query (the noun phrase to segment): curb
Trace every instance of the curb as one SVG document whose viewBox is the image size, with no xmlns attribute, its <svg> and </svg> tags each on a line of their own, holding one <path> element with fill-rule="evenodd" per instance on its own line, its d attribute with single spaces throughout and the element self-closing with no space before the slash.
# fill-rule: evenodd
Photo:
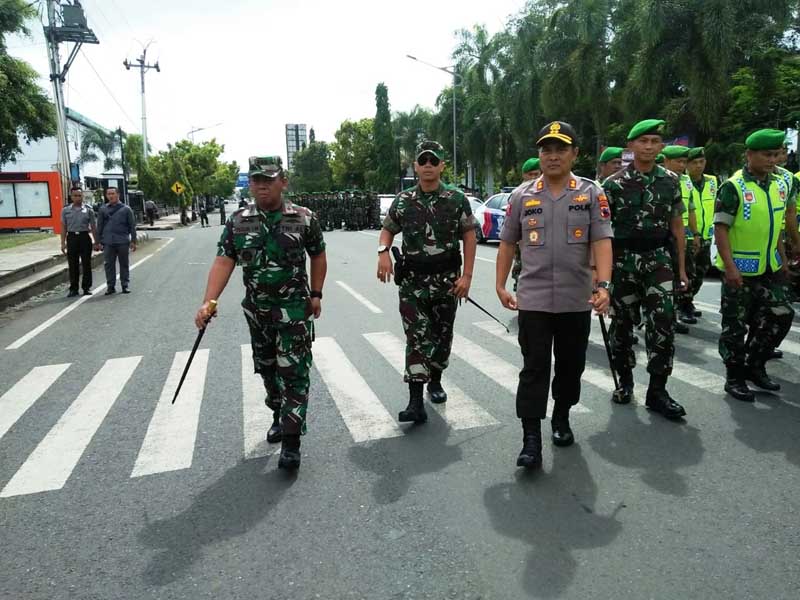
<svg viewBox="0 0 800 600">
<path fill-rule="evenodd" d="M 61 255 L 22 268 L 18 271 L 14 271 L 0 279 L 0 311 L 5 310 L 69 281 L 69 271 L 65 256 Z M 103 253 L 93 254 L 91 262 L 92 270 L 103 264 Z M 145 244 L 152 238 L 146 233 L 137 233 L 137 244 Z M 37 273 L 41 276 L 24 283 L 20 281 Z M 18 272 L 23 274 L 18 276 Z"/>
</svg>

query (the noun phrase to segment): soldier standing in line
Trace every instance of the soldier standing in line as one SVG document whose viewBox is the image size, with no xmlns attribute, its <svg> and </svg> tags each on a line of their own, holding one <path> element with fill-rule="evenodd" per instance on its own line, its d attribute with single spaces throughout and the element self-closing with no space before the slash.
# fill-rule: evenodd
<svg viewBox="0 0 800 600">
<path fill-rule="evenodd" d="M 407 408 L 399 413 L 399 422 L 424 423 L 427 419 L 423 394 L 425 382 L 432 402 L 445 403 L 448 397 L 441 384 L 442 372 L 447 368 L 453 339 L 453 327 L 458 300 L 468 296 L 471 283 L 477 244 L 475 232 L 476 222 L 466 196 L 458 189 L 440 182 L 444 165 L 444 148 L 436 141 L 424 141 L 416 147 L 415 170 L 420 180 L 417 185 L 400 193 L 393 202 L 384 221 L 379 241 L 377 277 L 384 283 L 389 282 L 393 272 L 389 251 L 396 234 L 403 232 L 402 246 L 405 274 L 399 284 L 400 312 L 406 336 L 406 355 L 404 381 L 408 383 L 410 398 Z M 462 240 L 464 248 L 463 272 L 460 246 Z"/>
<path fill-rule="evenodd" d="M 704 281 L 704 277 L 711 267 L 710 251 L 714 228 L 713 220 L 718 187 L 718 182 L 716 176 L 705 174 L 706 160 L 703 146 L 690 149 L 688 154 L 687 173 L 692 183 L 692 199 L 695 209 L 695 220 L 696 226 L 695 239 L 699 239 L 700 243 L 695 258 L 695 276 L 690 283 L 692 300 L 688 307 L 694 317 L 699 317 L 703 314 L 695 308 L 692 299 L 698 295 Z"/>
<path fill-rule="evenodd" d="M 579 402 L 581 376 L 584 370 L 590 329 L 591 309 L 604 313 L 609 305 L 612 258 L 610 210 L 606 197 L 596 181 L 575 176 L 571 170 L 578 156 L 577 138 L 569 123 L 554 121 L 539 131 L 538 141 L 543 174 L 537 179 L 522 184 L 512 192 L 512 210 L 503 227 L 496 267 L 496 292 L 505 308 L 519 311 L 519 342 L 524 361 L 516 397 L 516 411 L 523 428 L 523 448 L 517 460 L 517 467 L 538 468 L 542 461 L 541 420 L 545 418 L 550 385 L 551 353 L 555 358 L 555 376 L 552 383 L 554 406 L 551 423 L 553 443 L 557 446 L 570 446 L 575 440 L 568 420 L 571 407 Z M 505 288 L 514 246 L 523 248 L 524 261 L 518 297 L 513 296 Z M 594 287 L 590 267 L 590 257 L 594 253 L 600 280 Z"/>
<path fill-rule="evenodd" d="M 755 132 L 746 139 L 746 165 L 720 186 L 714 219 L 715 235 L 718 251 L 716 266 L 724 273 L 721 291 L 722 330 L 719 341 L 719 351 L 727 371 L 725 391 L 738 400 L 752 402 L 756 398 L 745 382 L 750 381 L 763 390 L 780 391 L 780 385 L 769 378 L 764 367 L 773 350 L 779 346 L 790 329 L 795 314 L 788 300 L 787 266 L 781 229 L 789 191 L 782 176 L 775 174 L 775 166 L 780 156 L 785 133 L 779 130 L 764 129 Z"/>
<path fill-rule="evenodd" d="M 681 282 L 686 286 L 686 274 L 683 267 L 685 244 L 682 215 L 685 209 L 681 196 L 678 177 L 655 164 L 656 156 L 663 147 L 661 128 L 665 121 L 654 119 L 638 122 L 628 133 L 628 147 L 634 152 L 634 160 L 629 166 L 609 177 L 603 184 L 609 201 L 614 232 L 614 267 L 612 279 L 612 309 L 614 318 L 610 328 L 610 340 L 614 366 L 620 377 L 620 389 L 614 393 L 612 400 L 623 405 L 632 401 L 634 388 L 633 371 L 636 362 L 633 350 L 633 326 L 641 321 L 640 308 L 644 313 L 646 324 L 646 343 L 650 381 L 646 396 L 646 406 L 670 419 L 678 419 L 685 415 L 685 409 L 670 396 L 666 389 L 667 380 L 672 371 L 674 341 L 673 264 L 677 265 Z M 678 260 L 673 262 L 669 246 L 675 240 Z"/>
<path fill-rule="evenodd" d="M 210 317 L 209 301 L 219 298 L 236 266 L 241 265 L 246 292 L 242 304 L 250 332 L 255 372 L 262 376 L 267 393 L 266 404 L 273 412 L 273 423 L 267 435 L 268 443 L 282 441 L 278 468 L 297 469 L 300 465 L 300 437 L 306 430 L 313 320 L 320 316 L 322 291 L 327 269 L 325 245 L 319 224 L 313 213 L 284 199 L 281 194 L 288 184 L 279 156 L 249 158 L 250 189 L 255 202 L 234 212 L 226 223 L 218 244 L 217 257 L 210 271 L 203 303 L 194 320 L 198 328 L 205 327 Z M 310 291 L 305 257 L 310 255 Z"/>
<path fill-rule="evenodd" d="M 609 146 L 602 152 L 598 161 L 597 177 L 597 181 L 601 183 L 608 177 L 622 168 L 622 160 L 623 148 L 619 147 Z"/>
</svg>

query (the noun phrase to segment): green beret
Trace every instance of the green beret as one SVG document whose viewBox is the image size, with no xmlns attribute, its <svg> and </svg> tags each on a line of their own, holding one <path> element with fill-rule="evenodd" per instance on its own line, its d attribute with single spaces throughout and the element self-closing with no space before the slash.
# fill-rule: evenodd
<svg viewBox="0 0 800 600">
<path fill-rule="evenodd" d="M 662 152 L 667 159 L 673 159 L 684 158 L 688 157 L 689 152 L 689 148 L 687 146 L 677 145 L 670 145 L 663 148 Z"/>
<path fill-rule="evenodd" d="M 629 141 L 634 140 L 643 135 L 662 135 L 661 127 L 665 124 L 665 120 L 653 119 L 646 119 L 635 124 L 628 134 L 627 140 Z"/>
<path fill-rule="evenodd" d="M 664 160 L 665 160 L 665 156 L 663 153 L 659 153 L 656 158 L 655 161 L 656 164 L 663 164 Z"/>
<path fill-rule="evenodd" d="M 599 162 L 606 163 L 612 160 L 617 159 L 622 157 L 623 149 L 624 148 L 618 147 L 608 146 L 602 153 L 599 158 Z"/>
<path fill-rule="evenodd" d="M 689 160 L 699 159 L 700 158 L 705 158 L 704 147 L 697 147 L 689 150 L 688 157 Z"/>
<path fill-rule="evenodd" d="M 536 170 L 540 170 L 540 158 L 530 158 L 522 165 L 522 172 L 525 173 Z"/>
<path fill-rule="evenodd" d="M 772 150 L 782 148 L 785 140 L 785 132 L 777 129 L 761 129 L 748 136 L 744 144 L 748 150 Z"/>
</svg>

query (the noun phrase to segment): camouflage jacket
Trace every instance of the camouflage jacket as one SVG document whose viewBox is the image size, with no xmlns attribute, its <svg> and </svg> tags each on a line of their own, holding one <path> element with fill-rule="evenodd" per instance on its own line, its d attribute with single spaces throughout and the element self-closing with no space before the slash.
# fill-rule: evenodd
<svg viewBox="0 0 800 600">
<path fill-rule="evenodd" d="M 638 173 L 633 164 L 613 174 L 602 183 L 608 197 L 611 213 L 615 239 L 638 239 L 665 236 L 670 232 L 670 223 L 673 218 L 682 216 L 686 209 L 682 197 L 678 176 L 658 165 L 648 174 Z"/>
<path fill-rule="evenodd" d="M 394 234 L 403 233 L 402 245 L 404 254 L 411 256 L 433 256 L 450 251 L 459 251 L 464 232 L 474 229 L 477 224 L 466 196 L 458 189 L 441 183 L 437 191 L 425 193 L 418 186 L 402 191 L 393 201 L 383 222 L 383 227 Z"/>
<path fill-rule="evenodd" d="M 270 313 L 270 319 L 277 322 L 290 322 L 309 318 L 307 307 L 309 292 L 305 255 L 316 256 L 325 251 L 325 245 L 319 223 L 315 215 L 307 209 L 284 200 L 282 210 L 274 211 L 263 211 L 253 204 L 236 211 L 229 217 L 219 241 L 217 255 L 230 258 L 242 267 L 246 294 L 242 304 L 247 310 Z"/>
</svg>

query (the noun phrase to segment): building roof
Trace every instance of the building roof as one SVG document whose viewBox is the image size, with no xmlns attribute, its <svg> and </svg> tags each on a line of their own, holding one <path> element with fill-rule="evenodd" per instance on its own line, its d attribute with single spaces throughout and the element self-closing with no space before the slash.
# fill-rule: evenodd
<svg viewBox="0 0 800 600">
<path fill-rule="evenodd" d="M 113 132 L 105 128 L 88 118 L 74 110 L 68 107 L 65 107 L 65 113 L 67 118 L 80 124 L 88 128 L 94 129 L 107 135 L 113 134 Z"/>
</svg>

